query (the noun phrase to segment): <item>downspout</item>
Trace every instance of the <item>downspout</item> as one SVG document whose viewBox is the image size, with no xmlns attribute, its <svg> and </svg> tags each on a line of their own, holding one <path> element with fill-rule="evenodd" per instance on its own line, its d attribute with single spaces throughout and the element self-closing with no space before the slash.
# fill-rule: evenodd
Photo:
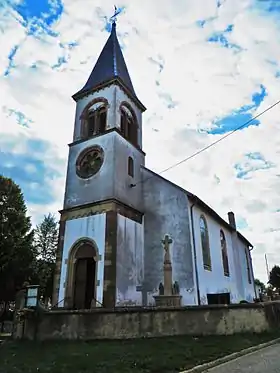
<svg viewBox="0 0 280 373">
<path fill-rule="evenodd" d="M 195 201 L 191 206 L 190 210 L 191 214 L 191 224 L 192 234 L 193 248 L 194 258 L 195 274 L 197 293 L 198 305 L 201 305 L 200 297 L 199 280 L 197 264 L 197 260 L 196 247 L 195 240 L 193 214 L 193 209 L 195 205 Z"/>
</svg>

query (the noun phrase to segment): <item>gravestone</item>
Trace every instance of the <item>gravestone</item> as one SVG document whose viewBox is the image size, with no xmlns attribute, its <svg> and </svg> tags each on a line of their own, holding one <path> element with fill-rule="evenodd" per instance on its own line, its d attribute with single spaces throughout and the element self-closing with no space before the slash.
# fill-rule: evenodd
<svg viewBox="0 0 280 373">
<path fill-rule="evenodd" d="M 144 281 L 142 285 L 138 285 L 136 286 L 136 290 L 137 292 L 141 292 L 142 294 L 142 306 L 147 306 L 148 304 L 148 288 L 146 283 Z"/>
<path fill-rule="evenodd" d="M 29 285 L 26 281 L 18 292 L 17 291 L 15 302 L 14 324 L 13 333 L 13 338 L 16 339 L 21 339 L 23 335 L 24 327 L 24 318 L 22 313 L 24 308 L 25 308 L 27 289 L 28 284 Z"/>
<path fill-rule="evenodd" d="M 3 336 L 9 336 L 12 334 L 13 326 L 14 303 L 13 301 L 0 301 L 0 335 Z"/>
</svg>

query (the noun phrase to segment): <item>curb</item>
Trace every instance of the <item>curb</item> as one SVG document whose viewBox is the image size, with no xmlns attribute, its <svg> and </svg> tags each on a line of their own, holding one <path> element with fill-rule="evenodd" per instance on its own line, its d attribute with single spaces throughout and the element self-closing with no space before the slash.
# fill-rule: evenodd
<svg viewBox="0 0 280 373">
<path fill-rule="evenodd" d="M 205 371 L 209 369 L 223 364 L 236 359 L 243 356 L 254 352 L 270 346 L 276 344 L 280 342 L 280 338 L 278 338 L 271 341 L 254 346 L 242 350 L 210 362 L 202 364 L 188 370 L 182 371 L 179 373 L 199 373 Z"/>
</svg>

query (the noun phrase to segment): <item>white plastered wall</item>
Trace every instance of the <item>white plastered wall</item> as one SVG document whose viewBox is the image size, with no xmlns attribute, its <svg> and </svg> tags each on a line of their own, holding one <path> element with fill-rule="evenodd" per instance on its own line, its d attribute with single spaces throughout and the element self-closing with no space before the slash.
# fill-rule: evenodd
<svg viewBox="0 0 280 373">
<path fill-rule="evenodd" d="M 199 282 L 201 304 L 207 304 L 207 294 L 222 293 L 230 292 L 231 302 L 233 303 L 237 303 L 242 300 L 242 296 L 238 291 L 236 278 L 238 274 L 238 269 L 235 265 L 232 245 L 231 232 L 225 227 L 221 226 L 217 221 L 197 207 L 195 206 L 193 210 L 195 243 L 197 259 L 197 266 Z M 209 239 L 212 270 L 210 271 L 204 269 L 202 251 L 199 220 L 202 213 L 206 219 L 208 229 Z M 220 231 L 222 228 L 226 239 L 230 276 L 225 276 L 223 266 L 220 239 Z"/>
<path fill-rule="evenodd" d="M 69 259 L 70 251 L 77 241 L 83 238 L 88 239 L 94 242 L 98 251 L 98 255 L 102 258 L 98 261 L 97 272 L 97 280 L 99 284 L 97 287 L 97 293 L 96 298 L 98 302 L 102 303 L 103 299 L 103 289 L 104 267 L 105 240 L 106 213 L 99 214 L 66 221 L 66 225 L 65 229 L 63 251 L 61 273 L 59 292 L 58 307 L 63 307 L 64 305 L 65 292 L 66 288 L 67 264 L 65 261 Z"/>
<path fill-rule="evenodd" d="M 144 269 L 144 238 L 143 225 L 123 216 L 118 214 L 117 241 L 117 259 L 116 288 L 116 306 L 135 305 L 142 305 L 142 293 L 137 290 L 137 286 L 141 286 L 143 283 Z"/>
<path fill-rule="evenodd" d="M 243 299 L 251 303 L 256 296 L 254 282 L 254 275 L 248 247 L 246 247 L 245 243 L 241 241 L 243 240 L 238 239 L 237 243 L 238 243 L 239 256 L 240 260 L 240 269 L 244 292 L 244 297 Z M 249 268 L 250 274 L 250 283 L 249 280 L 247 266 L 247 262 L 245 249 L 246 250 L 248 251 Z"/>
</svg>

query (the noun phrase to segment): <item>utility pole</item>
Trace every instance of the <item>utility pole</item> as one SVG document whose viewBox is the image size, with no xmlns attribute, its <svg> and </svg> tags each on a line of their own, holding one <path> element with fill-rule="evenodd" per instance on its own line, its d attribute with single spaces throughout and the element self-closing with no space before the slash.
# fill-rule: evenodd
<svg viewBox="0 0 280 373">
<path fill-rule="evenodd" d="M 269 273 L 269 269 L 268 264 L 267 255 L 265 252 L 265 257 L 266 267 L 268 279 L 268 282 L 270 277 Z"/>
</svg>

